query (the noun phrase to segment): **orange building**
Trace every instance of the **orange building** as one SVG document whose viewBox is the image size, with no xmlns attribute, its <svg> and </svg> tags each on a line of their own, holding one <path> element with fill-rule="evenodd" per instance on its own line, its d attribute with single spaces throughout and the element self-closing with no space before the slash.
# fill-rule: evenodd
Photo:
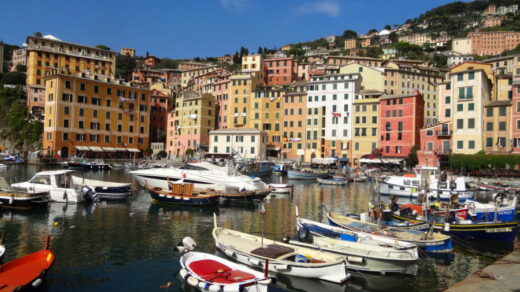
<svg viewBox="0 0 520 292">
<path fill-rule="evenodd" d="M 152 67 L 154 67 L 162 60 L 154 56 L 149 55 L 151 56 L 146 57 L 144 61 L 145 66 Z"/>
<path fill-rule="evenodd" d="M 510 31 L 493 31 L 489 32 L 472 32 L 468 33 L 467 38 L 471 41 L 472 49 L 472 54 L 481 56 L 486 55 L 498 55 L 502 53 L 507 50 L 511 50 L 520 44 L 520 32 Z"/>
<path fill-rule="evenodd" d="M 64 42 L 51 36 L 39 37 L 33 36 L 29 36 L 26 41 L 27 67 L 27 102 L 29 111 L 36 116 L 40 117 L 44 110 L 45 86 L 43 79 L 50 72 L 57 69 L 74 74 L 78 74 L 84 72 L 97 75 L 113 77 L 115 73 L 115 63 L 116 53 L 114 52 L 101 49 L 72 43 Z"/>
<path fill-rule="evenodd" d="M 44 78 L 46 96 L 43 141 L 43 146 L 49 153 L 63 157 L 84 155 L 88 157 L 128 157 L 139 153 L 149 147 L 149 123 L 150 91 L 143 89 L 126 85 L 121 81 L 117 82 L 109 77 L 102 79 L 95 77 L 91 78 L 83 73 L 77 76 L 69 75 L 57 71 Z"/>
<path fill-rule="evenodd" d="M 126 56 L 135 57 L 135 49 L 131 48 L 121 48 L 120 53 L 121 55 Z"/>
<path fill-rule="evenodd" d="M 302 159 L 305 154 L 306 139 L 305 138 L 307 106 L 307 86 L 306 82 L 296 82 L 291 84 L 288 92 L 286 92 L 282 106 L 283 110 L 283 136 L 282 158 L 287 159 Z"/>
<path fill-rule="evenodd" d="M 297 70 L 297 66 L 295 60 L 291 58 L 274 58 L 270 59 L 264 59 L 264 83 L 269 86 L 272 85 L 284 85 L 289 84 L 296 79 Z"/>
<path fill-rule="evenodd" d="M 166 142 L 167 120 L 167 115 L 173 108 L 173 98 L 172 94 L 168 95 L 166 90 L 162 91 L 155 89 L 151 89 L 150 106 L 150 142 Z"/>
<path fill-rule="evenodd" d="M 345 50 L 354 49 L 357 47 L 357 39 L 353 38 L 354 39 L 346 39 L 344 43 L 344 48 Z"/>
</svg>

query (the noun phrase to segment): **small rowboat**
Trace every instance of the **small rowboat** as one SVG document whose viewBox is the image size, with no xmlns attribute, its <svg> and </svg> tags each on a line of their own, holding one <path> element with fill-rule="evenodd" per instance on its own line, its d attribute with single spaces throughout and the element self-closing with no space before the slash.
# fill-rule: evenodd
<svg viewBox="0 0 520 292">
<path fill-rule="evenodd" d="M 169 204 L 184 205 L 197 206 L 202 206 L 215 205 L 219 203 L 220 194 L 216 192 L 209 192 L 198 190 L 194 190 L 193 184 L 181 183 L 183 184 L 170 184 L 173 186 L 172 190 L 164 190 L 160 188 L 155 188 L 148 185 L 144 185 L 149 192 L 152 199 L 152 202 L 156 203 Z"/>
<path fill-rule="evenodd" d="M 196 287 L 202 291 L 221 291 L 238 292 L 242 291 L 251 292 L 267 292 L 268 285 L 272 280 L 263 274 L 245 266 L 235 263 L 211 254 L 191 251 L 183 255 L 180 260 L 181 267 L 180 276 L 190 285 Z"/>
<path fill-rule="evenodd" d="M 325 178 L 330 177 L 330 173 L 328 172 L 320 172 L 308 170 L 289 170 L 288 173 L 288 179 L 309 180 L 314 180 L 318 178 Z"/>
<path fill-rule="evenodd" d="M 319 184 L 330 185 L 346 185 L 348 181 L 347 180 L 329 179 L 317 178 L 317 180 Z"/>
<path fill-rule="evenodd" d="M 0 266 L 0 291 L 31 291 L 40 288 L 45 284 L 46 276 L 54 261 L 55 257 L 53 252 L 49 250 L 50 236 L 48 236 L 44 250 L 30 254 L 12 261 Z"/>
<path fill-rule="evenodd" d="M 267 269 L 272 272 L 285 274 L 292 276 L 319 279 L 336 283 L 341 283 L 347 280 L 351 276 L 346 271 L 345 261 L 338 255 L 323 251 L 316 251 L 316 250 L 271 240 L 217 226 L 216 217 L 214 214 L 214 224 L 213 235 L 217 248 L 229 257 L 239 262 L 253 267 L 259 269 Z"/>
<path fill-rule="evenodd" d="M 285 184 L 269 184 L 269 187 L 271 191 L 271 193 L 292 193 L 293 189 L 293 185 Z"/>
<path fill-rule="evenodd" d="M 520 186 L 518 185 L 510 185 L 499 182 L 479 182 L 478 181 L 477 186 L 480 190 L 489 191 L 502 191 L 506 190 L 513 191 L 520 191 Z"/>
<path fill-rule="evenodd" d="M 368 176 L 364 175 L 359 175 L 361 176 L 354 177 L 353 180 L 355 182 L 364 182 L 368 181 Z"/>
<path fill-rule="evenodd" d="M 220 193 L 221 197 L 227 200 L 234 201 L 252 201 L 256 199 L 258 199 L 258 197 L 255 191 L 242 191 L 244 192 L 232 193 Z"/>
</svg>

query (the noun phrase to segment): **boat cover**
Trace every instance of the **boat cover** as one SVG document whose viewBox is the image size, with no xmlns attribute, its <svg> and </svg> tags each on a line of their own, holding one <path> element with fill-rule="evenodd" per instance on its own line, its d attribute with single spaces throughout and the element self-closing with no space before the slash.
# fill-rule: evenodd
<svg viewBox="0 0 520 292">
<path fill-rule="evenodd" d="M 277 258 L 281 256 L 295 251 L 293 250 L 295 249 L 288 247 L 275 244 L 271 244 L 264 247 L 260 247 L 251 251 L 251 253 L 260 256 L 268 258 Z"/>
</svg>

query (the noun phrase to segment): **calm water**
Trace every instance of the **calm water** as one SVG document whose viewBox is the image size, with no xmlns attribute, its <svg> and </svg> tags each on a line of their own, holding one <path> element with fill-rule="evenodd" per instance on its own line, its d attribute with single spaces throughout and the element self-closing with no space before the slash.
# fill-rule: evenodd
<svg viewBox="0 0 520 292">
<path fill-rule="evenodd" d="M 212 213 L 217 213 L 219 225 L 254 234 L 261 234 L 261 221 L 258 204 L 237 204 L 220 206 L 216 208 L 168 207 L 152 205 L 148 193 L 139 188 L 127 203 L 103 203 L 93 206 L 53 203 L 45 210 L 24 212 L 14 212 L 0 211 L 0 232 L 5 233 L 7 252 L 5 262 L 41 249 L 47 234 L 52 234 L 51 248 L 57 256 L 51 275 L 50 291 L 191 291 L 176 275 L 180 267 L 178 261 L 180 254 L 175 251 L 176 244 L 185 236 L 193 237 L 202 251 L 216 253 L 211 233 L 213 226 Z M 417 277 L 381 276 L 351 271 L 352 277 L 348 283 L 342 286 L 319 281 L 280 276 L 277 284 L 271 287 L 269 291 L 350 291 L 354 290 L 379 291 L 441 291 L 499 257 L 498 253 L 485 253 L 457 245 L 451 263 L 445 260 L 421 259 Z M 301 217 L 324 222 L 322 207 L 323 203 L 336 212 L 364 212 L 371 196 L 372 185 L 365 183 L 353 183 L 347 187 L 331 186 L 320 186 L 313 182 L 295 182 L 295 195 L 291 198 L 287 195 L 277 195 L 266 202 L 265 233 L 267 238 L 278 239 L 295 234 L 295 205 L 299 208 Z M 123 169 L 106 172 L 85 172 L 85 177 L 130 183 L 133 179 Z M 11 166 L 0 175 L 10 179 L 26 179 L 42 169 L 35 166 Z M 174 285 L 168 289 L 160 289 L 168 281 Z M 280 178 L 273 176 L 274 182 L 280 182 Z"/>
</svg>

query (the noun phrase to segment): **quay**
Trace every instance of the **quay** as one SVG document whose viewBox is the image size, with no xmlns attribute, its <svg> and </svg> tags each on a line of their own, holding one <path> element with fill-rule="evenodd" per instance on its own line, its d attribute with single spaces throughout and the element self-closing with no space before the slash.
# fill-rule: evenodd
<svg viewBox="0 0 520 292">
<path fill-rule="evenodd" d="M 472 291 L 476 292 L 481 291 L 520 291 L 520 278 L 517 276 L 520 275 L 520 248 L 516 247 L 514 251 L 490 265 L 472 274 L 464 280 L 457 283 L 444 291 L 451 292 L 459 292 Z"/>
</svg>

